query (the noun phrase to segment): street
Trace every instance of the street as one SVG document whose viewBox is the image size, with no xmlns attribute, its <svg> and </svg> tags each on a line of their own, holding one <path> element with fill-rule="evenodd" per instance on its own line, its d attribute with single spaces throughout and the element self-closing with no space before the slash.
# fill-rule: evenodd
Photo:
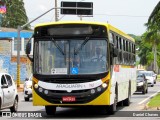
<svg viewBox="0 0 160 120">
<path fill-rule="evenodd" d="M 138 92 L 133 95 L 132 94 L 131 102 L 130 106 L 123 106 L 119 105 L 118 108 L 118 110 L 115 115 L 105 115 L 103 114 L 103 110 L 99 109 L 95 107 L 91 107 L 75 108 L 64 108 L 58 107 L 57 110 L 56 115 L 52 118 L 63 119 L 75 119 L 73 118 L 81 119 L 79 118 L 88 119 L 92 118 L 97 119 L 102 119 L 114 118 L 112 117 L 119 119 L 118 117 L 121 117 L 121 113 L 123 114 L 122 116 L 126 114 L 126 111 L 140 111 L 144 110 L 145 105 L 147 101 L 144 101 L 144 100 L 152 95 L 158 91 L 159 91 L 160 86 L 160 82 L 156 82 L 158 83 L 153 87 L 148 87 L 148 94 L 146 94 L 144 95 Z M 25 102 L 23 97 L 23 93 L 21 91 L 19 94 L 19 109 L 17 109 L 21 112 L 25 111 L 38 112 L 43 112 L 43 117 L 47 117 L 47 115 L 42 111 L 46 111 L 45 110 L 43 106 L 32 106 L 32 100 L 31 98 L 29 102 Z M 9 109 L 5 109 L 7 110 L 2 110 L 2 112 L 5 111 L 9 111 Z M 122 119 L 124 119 L 123 117 Z"/>
</svg>

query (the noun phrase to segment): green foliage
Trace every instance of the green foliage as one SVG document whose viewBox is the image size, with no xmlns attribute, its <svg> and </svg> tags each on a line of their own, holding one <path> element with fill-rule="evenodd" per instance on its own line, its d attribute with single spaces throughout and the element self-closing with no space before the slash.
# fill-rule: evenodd
<svg viewBox="0 0 160 120">
<path fill-rule="evenodd" d="M 157 47 L 157 51 L 160 51 L 160 45 L 159 43 L 160 41 L 158 33 L 156 36 L 154 32 L 150 32 L 146 31 L 142 36 L 142 38 L 141 36 L 142 40 L 139 45 L 139 50 L 138 55 L 140 58 L 140 62 L 138 62 L 142 65 L 147 65 L 149 66 L 154 60 L 154 54 L 152 48 L 153 50 L 153 46 L 156 42 Z M 160 68 L 160 52 L 157 52 L 157 63 Z"/>
<path fill-rule="evenodd" d="M 159 4 L 157 4 L 149 17 L 148 22 L 146 25 L 147 25 L 148 29 L 152 29 L 160 31 L 160 2 L 157 3 Z"/>
<path fill-rule="evenodd" d="M 142 36 L 142 41 L 140 45 L 140 51 L 138 55 L 139 55 L 140 59 L 140 64 L 145 65 L 149 65 L 154 61 L 156 61 L 159 67 L 160 67 L 160 53 L 156 51 L 159 51 L 160 49 L 160 2 L 158 2 L 158 3 L 155 7 L 148 19 L 148 23 L 147 24 L 146 22 L 147 30 Z M 155 52 L 155 56 L 154 58 L 154 54 Z M 157 60 L 156 58 L 157 55 Z M 155 68 L 154 69 L 155 71 Z"/>
<path fill-rule="evenodd" d="M 149 65 L 151 63 L 153 54 L 152 51 L 152 45 L 144 41 L 144 40 L 143 38 L 139 46 L 139 50 L 138 55 L 140 58 L 140 62 L 138 62 L 142 65 Z"/>
<path fill-rule="evenodd" d="M 28 18 L 26 14 L 25 7 L 24 9 L 24 4 L 23 0 L 4 0 L 6 1 L 5 4 L 6 2 L 7 13 L 3 15 L 2 26 L 2 27 L 17 28 L 18 25 L 22 25 L 28 22 Z"/>
</svg>

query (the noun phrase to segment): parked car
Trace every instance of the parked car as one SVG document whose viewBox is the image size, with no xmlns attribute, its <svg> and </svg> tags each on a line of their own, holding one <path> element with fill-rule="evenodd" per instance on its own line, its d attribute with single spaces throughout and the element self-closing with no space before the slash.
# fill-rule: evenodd
<svg viewBox="0 0 160 120">
<path fill-rule="evenodd" d="M 147 80 L 144 74 L 139 73 L 137 76 L 137 90 L 135 91 L 140 92 L 142 92 L 142 94 L 148 93 L 148 85 Z"/>
<path fill-rule="evenodd" d="M 141 71 L 138 73 L 141 73 L 145 74 L 147 81 L 149 86 L 153 87 L 156 80 L 156 77 L 153 71 Z"/>
<path fill-rule="evenodd" d="M 14 81 L 13 80 L 10 74 L 6 73 L 0 73 L 0 109 L 3 109 L 10 108 L 10 111 L 13 112 L 17 112 L 18 106 L 18 97 L 17 88 Z"/>
<path fill-rule="evenodd" d="M 29 101 L 29 100 L 32 96 L 32 74 L 28 79 L 27 77 L 24 83 L 24 99 L 25 101 Z"/>
</svg>

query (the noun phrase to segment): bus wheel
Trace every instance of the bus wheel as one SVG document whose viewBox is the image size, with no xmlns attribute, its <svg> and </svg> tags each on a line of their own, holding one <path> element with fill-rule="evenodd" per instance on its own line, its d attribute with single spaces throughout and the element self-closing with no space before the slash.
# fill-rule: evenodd
<svg viewBox="0 0 160 120">
<path fill-rule="evenodd" d="M 108 107 L 108 113 L 109 115 L 113 115 L 117 110 L 117 94 L 115 94 L 114 103 Z"/>
<path fill-rule="evenodd" d="M 128 97 L 128 98 L 124 100 L 123 101 L 123 105 L 125 106 L 129 106 L 130 104 L 131 96 L 131 92 L 129 88 Z"/>
<path fill-rule="evenodd" d="M 45 108 L 47 115 L 54 115 L 56 112 L 56 107 L 54 106 L 45 106 Z"/>
</svg>

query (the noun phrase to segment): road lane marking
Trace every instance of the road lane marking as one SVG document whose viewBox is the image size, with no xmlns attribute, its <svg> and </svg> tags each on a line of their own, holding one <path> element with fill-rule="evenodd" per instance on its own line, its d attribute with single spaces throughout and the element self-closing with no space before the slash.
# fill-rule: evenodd
<svg viewBox="0 0 160 120">
<path fill-rule="evenodd" d="M 147 98 L 138 103 L 139 105 L 145 102 L 150 99 L 154 96 L 160 92 L 160 90 L 158 91 Z"/>
</svg>

